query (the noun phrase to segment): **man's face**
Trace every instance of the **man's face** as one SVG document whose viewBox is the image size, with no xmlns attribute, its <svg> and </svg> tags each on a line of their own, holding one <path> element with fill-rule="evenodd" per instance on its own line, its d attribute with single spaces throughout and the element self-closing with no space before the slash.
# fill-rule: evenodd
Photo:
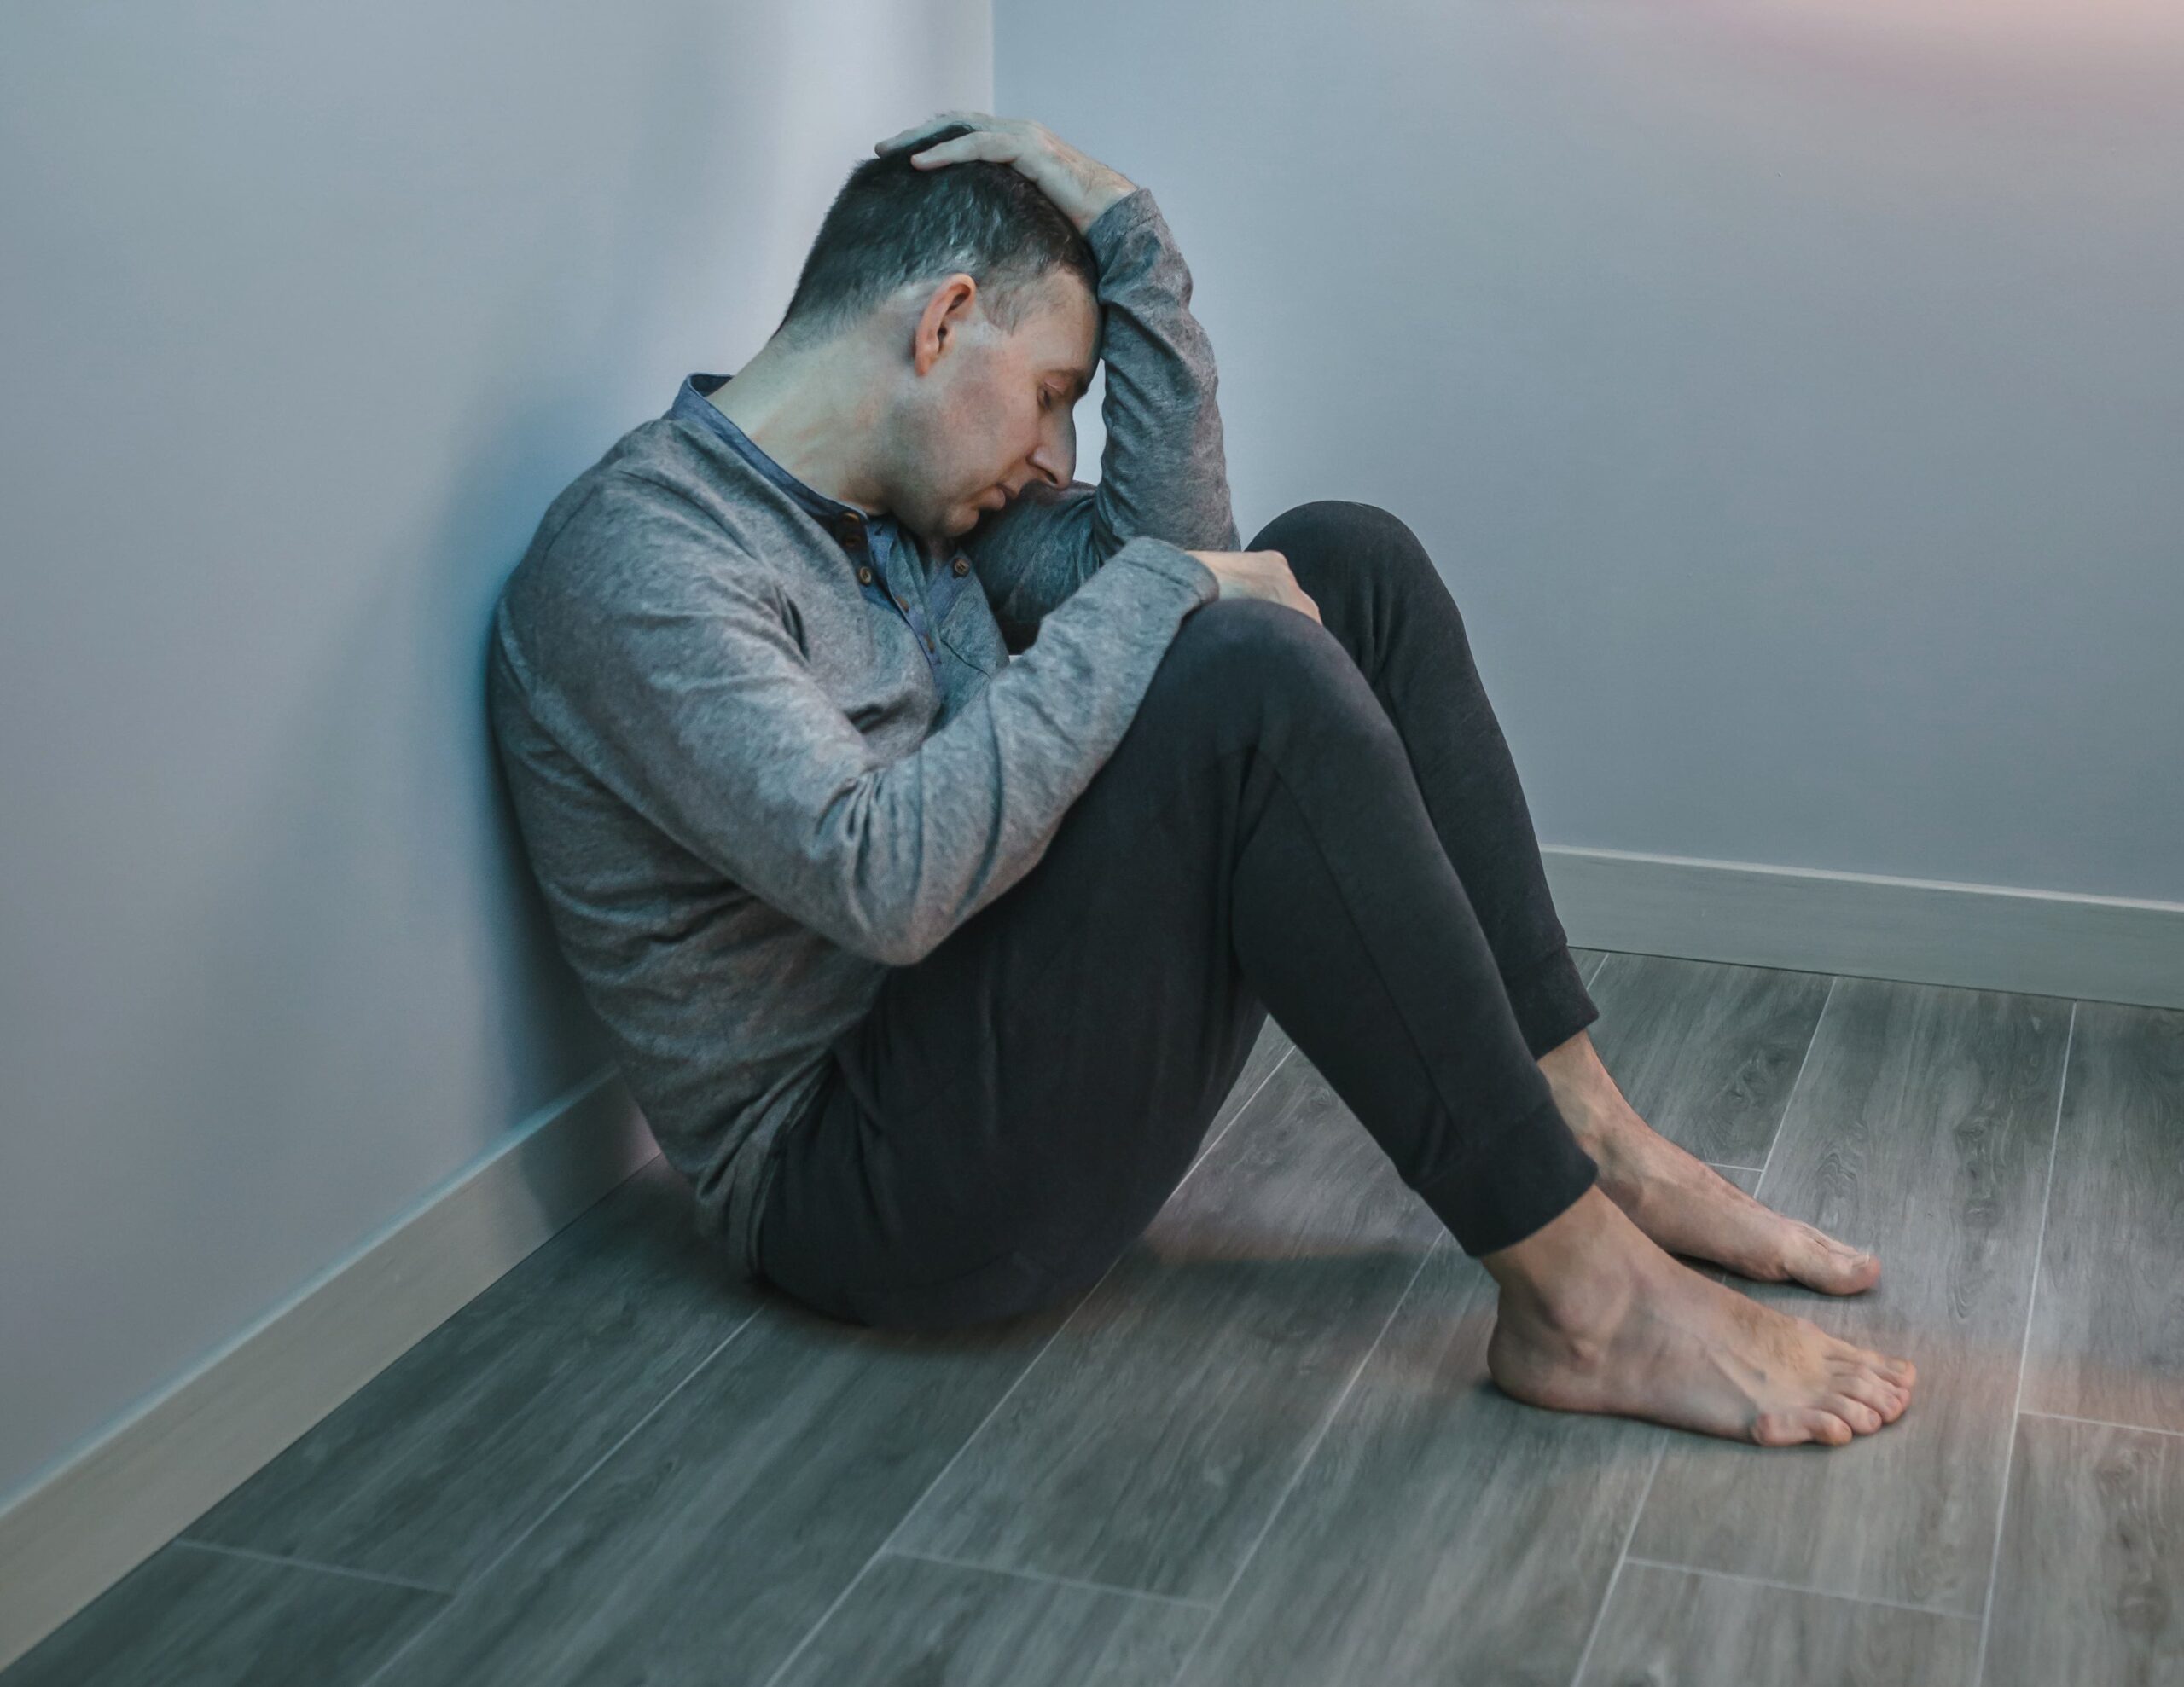
<svg viewBox="0 0 2184 1687">
<path fill-rule="evenodd" d="M 1015 330 L 1002 333 L 975 305 L 949 316 L 941 354 L 914 383 L 894 454 L 899 484 L 891 490 L 890 507 L 911 530 L 933 539 L 954 541 L 1036 478 L 1064 487 L 1073 479 L 1076 454 L 1073 406 L 1089 385 L 1098 353 L 1098 306 L 1080 279 L 1057 270 L 1031 289 Z"/>
</svg>

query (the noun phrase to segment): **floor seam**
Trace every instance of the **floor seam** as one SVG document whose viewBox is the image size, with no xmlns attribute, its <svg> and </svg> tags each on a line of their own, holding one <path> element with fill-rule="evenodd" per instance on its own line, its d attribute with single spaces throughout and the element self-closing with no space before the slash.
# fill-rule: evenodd
<svg viewBox="0 0 2184 1687">
<path fill-rule="evenodd" d="M 1669 1433 L 1659 1429 L 1651 1464 L 1618 1551 L 1579 1657 L 1570 1678 L 1573 1687 L 1582 1681 L 1600 1632 L 1623 1567 L 1633 1560 L 1629 1550 L 1667 1450 Z"/>
<path fill-rule="evenodd" d="M 961 1559 L 897 1547 L 884 1547 L 878 1556 L 1023 1580 L 1045 1585 L 1056 1586 L 1179 1606 L 1211 1614 L 1217 1607 L 1217 1602 L 1170 1594 L 1090 1579 Z"/>
<path fill-rule="evenodd" d="M 1297 1052 L 1292 1041 L 1269 1068 L 1244 1101 L 1234 1110 L 1220 1129 L 1202 1144 L 1189 1169 L 1195 1170 L 1199 1163 L 1212 1152 L 1241 1118 L 1267 1086 Z"/>
<path fill-rule="evenodd" d="M 2007 1422 L 2002 1479 L 1995 1519 L 1993 1546 L 1980 1620 L 1980 1633 L 1972 1678 L 1972 1687 L 1982 1687 L 2014 1461 L 2014 1449 L 2022 1408 L 2024 1377 L 2036 1312 L 2038 1286 L 2071 1066 L 2073 1055 L 2078 1004 L 2073 1000 L 2060 1073 L 2047 1175 L 2042 1191 L 2041 1223 L 2036 1237 L 2012 1412 Z"/>
<path fill-rule="evenodd" d="M 1650 1563 L 1653 1561 L 1631 1557 L 1629 1549 L 1667 1451 L 1668 1434 L 1664 1430 L 1643 1486 L 1580 1656 L 1571 1678 L 1571 1687 L 1581 1682 L 1595 1646 L 1623 1567 L 1628 1562 Z M 1758 1199 L 1815 1046 L 1840 975 L 1830 975 L 1829 983 L 1798 1067 L 1786 1096 L 1761 1165 L 1756 1171 L 1752 1198 Z M 1715 1280 L 1726 1282 L 1726 1272 L 1717 1271 Z"/>
<path fill-rule="evenodd" d="M 2016 1415 L 2020 1417 L 2033 1417 L 2135 1433 L 2151 1434 L 2175 1438 L 2184 1438 L 2184 1429 L 2165 1428 L 2152 1425 L 2089 1417 L 2077 1415 L 2020 1407 Z"/>
<path fill-rule="evenodd" d="M 1786 1127 L 1804 1078 L 1842 975 L 1831 975 L 1829 984 L 1798 1070 L 1786 1098 L 1754 1185 L 1753 1199 L 1762 1199 L 1765 1186 L 1765 1179 Z"/>
<path fill-rule="evenodd" d="M 1422 1253 L 1416 1267 L 1333 1402 L 1243 1555 L 1226 1588 L 1215 1603 L 1216 1612 L 1224 1609 L 1304 1474 L 1310 1466 L 1345 1405 L 1437 1252 L 1451 1239 L 1444 1230 Z M 1207 1636 L 1213 1632 L 1217 1620 L 1209 1619 L 1184 1654 L 1170 1679 L 1172 1684 L 1183 1682 Z"/>
<path fill-rule="evenodd" d="M 1129 1253 L 1127 1248 L 1079 1298 L 936 1475 L 905 1510 L 889 1533 L 766 1680 L 763 1687 L 775 1687 L 854 1592 L 881 1557 L 892 1551 L 897 1536 L 1033 1371 Z M 1236 1110 L 1222 1135 L 1236 1128 L 1274 1075 L 1296 1050 L 1292 1047 L 1272 1067 L 1246 1103 Z M 1175 1188 L 1179 1191 L 1205 1162 L 1211 1153 L 1202 1151 L 1186 1170 Z"/>
<path fill-rule="evenodd" d="M 1715 1578 L 1779 1591 L 1969 1622 L 1980 1620 L 1973 1613 L 1871 1595 L 1845 1592 L 1748 1574 L 1633 1556 L 1627 1562 L 1643 1567 Z"/>
<path fill-rule="evenodd" d="M 462 1603 L 463 1600 L 553 1516 L 679 1394 L 758 1321 L 762 1309 L 754 1308 L 675 1386 L 668 1390 L 566 1488 L 479 1569 L 465 1579 L 444 1605 L 363 1680 L 357 1687 L 371 1687 Z"/>
<path fill-rule="evenodd" d="M 445 1598 L 453 1597 L 456 1590 L 444 1586 L 256 1549 L 244 1548 L 185 1535 L 176 1536 L 167 1544 L 249 1561 L 331 1574 L 429 1593 Z"/>
</svg>

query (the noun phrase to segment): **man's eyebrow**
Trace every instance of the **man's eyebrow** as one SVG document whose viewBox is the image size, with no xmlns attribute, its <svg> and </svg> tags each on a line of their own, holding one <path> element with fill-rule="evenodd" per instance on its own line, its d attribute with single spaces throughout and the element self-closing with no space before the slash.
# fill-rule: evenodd
<svg viewBox="0 0 2184 1687">
<path fill-rule="evenodd" d="M 1067 366 L 1060 366 L 1055 372 L 1069 377 L 1072 383 L 1072 401 L 1080 400 L 1089 391 L 1094 372 Z"/>
</svg>

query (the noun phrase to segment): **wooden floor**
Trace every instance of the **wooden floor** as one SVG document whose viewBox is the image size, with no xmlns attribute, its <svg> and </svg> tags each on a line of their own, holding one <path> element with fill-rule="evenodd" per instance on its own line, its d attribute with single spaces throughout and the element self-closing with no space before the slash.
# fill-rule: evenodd
<svg viewBox="0 0 2184 1687">
<path fill-rule="evenodd" d="M 1987 1684 L 1996 1687 L 2184 1680 L 2184 1013 L 1617 954 L 1587 957 L 1607 1064 L 1652 1122 L 1784 1209 L 1881 1253 L 1882 1285 L 1853 1301 L 1747 1285 L 1844 1335 L 1914 1356 L 1921 1383 L 1900 1423 L 1845 1448 L 1767 1452 L 1635 1423 L 1521 1407 L 1485 1381 L 1491 1283 L 1447 1240 L 1327 1087 L 1271 1026 L 1191 1174 L 1144 1238 L 1088 1295 L 1015 1324 L 944 1338 L 897 1338 L 828 1324 L 767 1295 L 723 1287 L 689 1239 L 679 1185 L 655 1160 L 9 1671 L 0 1687 L 309 1683 L 313 1687 L 584 1687 L 1250 1684 Z"/>
</svg>

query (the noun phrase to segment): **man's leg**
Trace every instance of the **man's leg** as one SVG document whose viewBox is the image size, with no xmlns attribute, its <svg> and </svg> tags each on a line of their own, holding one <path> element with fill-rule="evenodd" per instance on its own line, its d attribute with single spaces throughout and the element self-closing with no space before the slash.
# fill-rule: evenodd
<svg viewBox="0 0 2184 1687">
<path fill-rule="evenodd" d="M 1400 519 L 1374 505 L 1324 500 L 1293 508 L 1275 518 L 1250 542 L 1250 549 L 1279 549 L 1319 609 L 1326 629 L 1349 652 L 1401 738 L 1434 832 L 1475 910 L 1531 1053 L 1544 1056 L 1597 1019 L 1552 902 L 1526 800 L 1499 723 L 1479 678 L 1459 609 L 1418 539 Z"/>
<path fill-rule="evenodd" d="M 919 964 L 891 972 L 866 1020 L 835 1050 L 840 1083 L 816 1117 L 788 1133 L 759 1229 L 764 1274 L 820 1309 L 874 1322 L 952 1322 L 1095 1279 L 1153 1217 L 1186 1170 L 1269 1008 L 1470 1251 L 1515 1242 L 1565 1209 L 1594 1178 L 1516 1024 L 1486 942 L 1421 807 L 1400 739 L 1342 648 L 1304 617 L 1272 604 L 1223 601 L 1187 617 L 1121 744 L 1064 819 L 1041 862 Z"/>
<path fill-rule="evenodd" d="M 1769 1209 L 1647 1127 L 1613 1082 L 1584 1031 L 1599 1013 L 1579 980 L 1553 905 L 1527 804 L 1502 733 L 1479 677 L 1459 607 L 1413 530 L 1391 512 L 1366 503 L 1322 500 L 1281 513 L 1251 541 L 1251 548 L 1281 550 L 1331 632 L 1351 655 L 1403 739 L 1434 831 L 1477 913 L 1530 1050 L 1539 1059 L 1564 1116 L 1600 1168 L 1600 1186 L 1653 1238 L 1675 1251 L 1719 1262 L 1755 1278 L 1797 1281 L 1831 1293 L 1858 1292 L 1878 1278 L 1879 1261 Z"/>
<path fill-rule="evenodd" d="M 1505 1288 L 1496 1372 L 1520 1397 L 1577 1409 L 1623 1412 L 1753 1440 L 1845 1439 L 1901 1412 L 1909 1369 L 1757 1305 L 1673 1262 L 1591 1186 L 1594 1169 L 1565 1125 L 1503 991 L 1491 949 L 1432 826 L 1396 730 L 1341 645 L 1307 619 L 1271 604 L 1223 601 L 1187 618 L 1121 745 L 1062 821 L 1042 862 L 922 962 L 889 974 L 871 1015 L 836 1048 L 838 1082 L 815 1116 L 785 1134 L 758 1231 L 761 1270 L 818 1310 L 864 1321 L 933 1328 L 1017 1313 L 1094 1280 L 1149 1220 L 1187 1168 L 1266 1005 L 1467 1251 L 1482 1256 Z"/>
</svg>

